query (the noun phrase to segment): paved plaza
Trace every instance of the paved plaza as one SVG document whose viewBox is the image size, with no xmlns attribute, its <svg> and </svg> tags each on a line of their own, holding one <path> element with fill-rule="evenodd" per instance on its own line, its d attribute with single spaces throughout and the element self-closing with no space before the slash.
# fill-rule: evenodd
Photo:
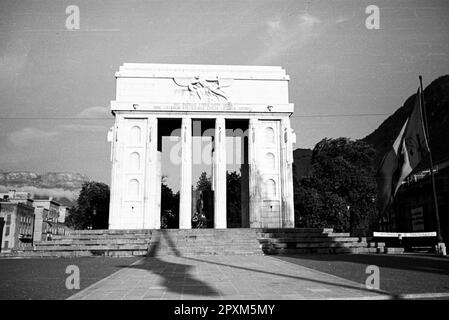
<svg viewBox="0 0 449 320">
<path fill-rule="evenodd" d="M 221 299 L 231 300 L 312 299 L 449 299 L 449 259 L 430 255 L 341 255 L 294 255 L 290 256 L 236 255 L 170 256 L 166 255 L 146 258 L 115 258 L 101 257 L 67 258 L 0 259 L 0 300 L 22 299 L 50 299 L 54 300 L 67 299 L 143 299 L 198 300 Z M 380 268 L 380 292 L 369 291 L 364 285 L 367 277 L 366 267 L 374 264 Z M 66 286 L 67 266 L 77 266 L 80 271 L 80 289 L 69 290 Z"/>
<path fill-rule="evenodd" d="M 282 299 L 368 299 L 387 298 L 383 292 L 374 292 L 355 282 L 268 256 L 204 256 L 190 257 L 167 256 L 155 258 L 147 258 L 141 259 L 76 294 L 68 299 L 182 299 Z"/>
</svg>

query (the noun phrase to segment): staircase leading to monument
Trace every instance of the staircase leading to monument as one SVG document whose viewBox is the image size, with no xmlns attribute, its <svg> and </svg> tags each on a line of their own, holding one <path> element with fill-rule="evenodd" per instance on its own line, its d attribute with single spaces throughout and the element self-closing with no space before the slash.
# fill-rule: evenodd
<svg viewBox="0 0 449 320">
<path fill-rule="evenodd" d="M 151 230 L 78 230 L 72 231 L 65 235 L 55 235 L 51 241 L 39 241 L 35 242 L 34 247 L 23 251 L 14 252 L 16 256 L 31 257 L 68 257 L 91 256 L 111 256 L 118 257 L 141 256 L 146 256 L 148 252 L 148 248 L 152 232 Z"/>
<path fill-rule="evenodd" d="M 164 230 L 154 230 L 150 244 L 149 255 L 152 256 L 175 255 L 189 256 L 194 255 L 222 255 L 231 254 L 246 255 L 263 254 L 257 235 L 257 229 L 205 229 L 173 230 L 166 229 Z"/>
<path fill-rule="evenodd" d="M 52 241 L 39 241 L 35 243 L 33 248 L 14 252 L 13 255 L 27 257 L 67 257 L 90 256 L 112 256 L 116 257 L 133 256 L 153 256 L 176 255 L 184 256 L 203 255 L 216 255 L 297 254 L 365 253 L 388 253 L 383 243 L 370 243 L 367 238 L 359 237 L 352 237 L 347 233 L 334 233 L 332 229 L 295 228 L 297 229 L 187 229 L 179 230 L 175 229 L 153 230 L 92 230 L 72 231 L 68 234 L 63 236 L 54 236 Z"/>
<path fill-rule="evenodd" d="M 296 228 L 294 229 L 263 229 L 258 232 L 259 237 L 259 241 L 262 245 L 262 249 L 265 254 L 325 254 L 348 253 L 383 253 L 385 244 L 381 243 L 368 242 L 368 239 L 364 237 L 351 237 L 349 233 L 334 233 L 333 229 L 327 228 L 322 229 L 308 228 Z"/>
</svg>

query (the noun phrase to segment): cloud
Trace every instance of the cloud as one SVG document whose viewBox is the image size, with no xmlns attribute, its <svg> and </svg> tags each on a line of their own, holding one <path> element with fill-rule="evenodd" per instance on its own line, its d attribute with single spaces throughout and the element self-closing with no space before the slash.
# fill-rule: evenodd
<svg viewBox="0 0 449 320">
<path fill-rule="evenodd" d="M 346 16 L 342 16 L 338 18 L 335 22 L 337 24 L 344 23 L 351 20 L 352 18 L 353 17 Z"/>
<path fill-rule="evenodd" d="M 321 34 L 323 28 L 316 28 L 323 23 L 320 19 L 308 13 L 296 15 L 293 20 L 277 18 L 271 19 L 266 22 L 266 31 L 265 35 L 267 46 L 263 50 L 261 54 L 255 58 L 255 62 L 260 64 L 269 62 L 282 55 L 287 54 L 290 49 L 303 47 L 316 37 Z"/>
<path fill-rule="evenodd" d="M 310 28 L 317 24 L 321 23 L 321 22 L 318 18 L 307 13 L 305 14 L 303 14 L 298 17 L 300 21 L 300 27 L 305 28 Z"/>
<path fill-rule="evenodd" d="M 19 147 L 25 147 L 35 142 L 57 136 L 59 132 L 55 131 L 45 131 L 40 129 L 27 127 L 10 133 L 8 138 L 11 143 Z"/>
<path fill-rule="evenodd" d="M 56 126 L 60 130 L 66 131 L 81 132 L 105 132 L 108 130 L 109 126 L 94 124 L 82 124 L 72 123 L 70 124 L 63 124 Z M 90 107 L 83 110 L 77 114 L 75 118 L 79 118 L 96 119 L 96 118 L 103 119 L 109 119 L 107 118 L 113 119 L 110 114 L 108 108 L 99 106 L 93 106 L 95 107 Z"/>
<path fill-rule="evenodd" d="M 3 70 L 0 74 L 0 81 L 11 84 L 11 80 L 22 74 L 26 68 L 29 60 L 29 55 L 31 47 L 29 43 L 26 42 L 26 40 L 16 37 L 11 39 L 2 45 L 0 51 L 0 70 Z"/>
<path fill-rule="evenodd" d="M 7 192 L 10 190 L 15 190 L 21 192 L 28 192 L 33 194 L 37 196 L 44 196 L 58 198 L 66 198 L 73 201 L 75 200 L 80 190 L 70 190 L 59 188 L 41 188 L 33 186 L 22 186 L 20 187 L 12 185 L 0 185 L 0 192 Z"/>
<path fill-rule="evenodd" d="M 12 132 L 8 135 L 8 139 L 11 144 L 17 147 L 23 148 L 42 141 L 59 136 L 65 132 L 73 132 L 106 133 L 110 127 L 109 125 L 85 124 L 78 124 L 73 123 L 69 124 L 61 124 L 56 126 L 51 130 L 44 130 L 36 128 L 28 127 Z"/>
<path fill-rule="evenodd" d="M 101 118 L 110 116 L 109 109 L 105 107 L 98 106 L 94 106 L 94 107 L 87 108 L 81 111 L 77 116 L 77 117 L 82 118 Z"/>
<path fill-rule="evenodd" d="M 58 128 L 62 130 L 68 131 L 87 132 L 107 132 L 109 128 L 109 126 L 96 125 L 80 124 L 65 124 L 63 125 L 59 125 Z"/>
</svg>

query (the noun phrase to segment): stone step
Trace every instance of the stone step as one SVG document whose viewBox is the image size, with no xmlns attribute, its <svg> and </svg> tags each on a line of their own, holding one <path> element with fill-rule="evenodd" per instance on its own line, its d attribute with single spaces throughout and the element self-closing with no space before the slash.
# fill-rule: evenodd
<svg viewBox="0 0 449 320">
<path fill-rule="evenodd" d="M 173 240 L 169 241 L 157 239 L 151 239 L 151 243 L 160 243 L 160 245 L 166 245 L 164 244 L 171 245 L 171 244 L 178 245 L 188 244 L 193 245 L 207 245 L 212 243 L 213 244 L 239 244 L 237 243 L 246 244 L 258 243 L 260 242 L 255 239 L 232 239 L 202 240 L 191 240 L 193 239 L 187 240 L 182 239 L 180 240 Z"/>
<path fill-rule="evenodd" d="M 152 235 L 152 237 L 167 238 L 205 238 L 209 239 L 214 238 L 253 238 L 257 235 L 254 233 L 245 234 L 227 233 L 222 232 L 218 233 L 181 233 L 177 234 L 173 233 L 165 233 L 159 234 L 157 233 Z"/>
<path fill-rule="evenodd" d="M 129 239 L 134 239 L 149 238 L 152 236 L 149 234 L 128 234 L 118 235 L 106 234 L 104 235 L 54 235 L 53 234 L 52 239 L 56 240 L 67 239 L 87 239 L 85 240 L 92 239 L 114 239 L 118 238 Z"/>
<path fill-rule="evenodd" d="M 41 257 L 69 258 L 78 257 L 106 256 L 113 257 L 123 257 L 144 256 L 148 255 L 146 250 L 131 250 L 127 251 L 113 250 L 109 250 L 107 251 L 19 251 L 14 253 L 14 257 L 22 257 L 26 258 Z"/>
<path fill-rule="evenodd" d="M 227 243 L 246 242 L 244 243 L 258 242 L 257 236 L 251 239 L 252 238 L 209 238 L 211 239 L 205 238 L 190 238 L 168 239 L 152 237 L 151 241 L 155 242 L 166 243 L 200 243 L 198 244 L 205 243 Z"/>
<path fill-rule="evenodd" d="M 344 242 L 340 243 L 330 242 L 319 242 L 315 243 L 291 243 L 287 244 L 287 243 L 264 244 L 263 243 L 262 248 L 325 248 L 346 247 L 363 247 L 368 248 L 367 243 L 359 242 Z"/>
<path fill-rule="evenodd" d="M 35 243 L 36 246 L 52 246 L 57 245 L 62 246 L 75 245 L 73 246 L 82 245 L 106 245 L 113 244 L 117 245 L 126 244 L 138 244 L 147 245 L 150 239 L 119 239 L 97 240 L 75 240 L 69 239 L 67 240 L 60 240 L 44 241 L 40 241 Z"/>
<path fill-rule="evenodd" d="M 268 250 L 264 250 L 264 253 L 270 255 L 285 255 L 306 254 L 358 254 L 379 253 L 383 253 L 382 249 L 376 248 L 372 248 L 360 247 L 358 248 L 306 248 L 286 249 Z"/>
<path fill-rule="evenodd" d="M 155 234 L 160 234 L 183 235 L 189 235 L 196 234 L 194 235 L 209 234 L 242 234 L 240 235 L 254 234 L 260 230 L 258 229 L 243 228 L 227 229 L 223 229 L 203 228 L 198 229 L 165 229 L 151 230 Z"/>
<path fill-rule="evenodd" d="M 57 246 L 59 245 L 51 246 L 35 246 L 35 251 L 83 251 L 96 250 L 111 251 L 118 250 L 116 251 L 127 250 L 147 250 L 149 246 L 145 245 L 117 245 L 112 244 L 108 245 L 98 245 L 86 246 L 82 245 L 76 246 Z"/>
<path fill-rule="evenodd" d="M 383 242 L 368 242 L 368 247 L 373 248 L 381 248 L 385 247 L 385 243 Z"/>
<path fill-rule="evenodd" d="M 260 233 L 331 233 L 333 232 L 333 228 L 288 228 L 284 229 L 280 228 L 256 228 L 258 229 L 253 229 Z"/>
<path fill-rule="evenodd" d="M 338 242 L 365 242 L 366 244 L 366 238 L 352 237 L 312 237 L 310 238 L 258 238 L 259 242 L 264 243 L 289 243 L 300 242 L 304 243 L 313 242 L 327 242 L 331 241 Z"/>
<path fill-rule="evenodd" d="M 256 251 L 260 251 L 262 247 L 260 246 L 249 247 L 247 246 L 237 246 L 233 247 L 229 246 L 220 246 L 214 245 L 216 246 L 200 247 L 179 247 L 175 246 L 171 247 L 150 247 L 150 251 L 162 252 L 163 251 L 178 251 L 182 252 L 191 251 L 199 251 L 197 250 L 204 251 L 213 251 L 222 252 L 230 250 Z"/>
<path fill-rule="evenodd" d="M 263 251 L 259 249 L 257 250 L 249 250 L 245 248 L 239 250 L 235 249 L 219 250 L 216 248 L 209 248 L 211 249 L 205 248 L 203 249 L 199 248 L 194 249 L 178 251 L 174 250 L 159 250 L 150 255 L 153 256 L 178 255 L 186 256 L 193 255 L 263 255 Z"/>
<path fill-rule="evenodd" d="M 258 237 L 261 238 L 296 238 L 301 239 L 311 237 L 320 237 L 324 238 L 329 237 L 350 237 L 350 233 L 258 233 Z"/>
<path fill-rule="evenodd" d="M 98 230 L 72 230 L 67 232 L 68 235 L 108 235 L 129 234 L 150 234 L 154 231 L 150 229 L 128 229 L 124 230 L 120 229 L 113 230 L 105 229 L 102 229 Z"/>
<path fill-rule="evenodd" d="M 383 253 L 390 254 L 403 254 L 405 250 L 404 249 L 403 247 L 387 247 L 383 248 Z"/>
</svg>

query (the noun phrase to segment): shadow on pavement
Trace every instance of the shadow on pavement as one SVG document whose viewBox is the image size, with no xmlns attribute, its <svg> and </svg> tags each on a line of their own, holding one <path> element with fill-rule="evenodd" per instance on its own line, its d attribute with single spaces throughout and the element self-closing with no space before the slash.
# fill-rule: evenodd
<svg viewBox="0 0 449 320">
<path fill-rule="evenodd" d="M 141 263 L 129 266 L 123 266 L 123 268 L 130 268 L 146 270 L 159 275 L 164 278 L 162 285 L 172 292 L 183 293 L 188 293 L 193 295 L 216 296 L 220 294 L 217 290 L 201 280 L 193 278 L 189 273 L 193 266 L 186 264 L 173 263 L 162 260 L 157 257 L 157 252 L 159 248 L 160 238 L 159 234 L 156 239 L 152 240 L 148 256 Z M 321 284 L 322 285 L 361 291 L 366 292 L 371 294 L 375 293 L 385 295 L 390 293 L 380 290 L 374 290 L 368 289 L 361 285 L 350 285 L 297 276 L 275 272 L 250 268 L 242 266 L 212 261 L 195 257 L 182 256 L 177 249 L 169 235 L 165 233 L 161 232 L 165 239 L 169 244 L 175 256 L 181 257 L 187 261 L 191 261 L 210 264 L 227 267 L 268 275 L 284 277 L 293 279 Z"/>
<path fill-rule="evenodd" d="M 191 276 L 189 272 L 193 267 L 191 265 L 169 262 L 162 260 L 157 257 L 157 251 L 159 250 L 160 240 L 160 234 L 163 234 L 166 241 L 171 243 L 171 247 L 175 256 L 179 257 L 182 256 L 172 243 L 172 239 L 164 233 L 158 233 L 155 240 L 152 237 L 152 243 L 149 249 L 148 257 L 139 263 L 128 266 L 123 266 L 123 268 L 131 268 L 145 270 L 161 276 L 163 279 L 162 286 L 166 287 L 168 291 L 176 293 L 204 296 L 218 296 L 220 295 L 218 291 L 204 282 Z"/>
</svg>

